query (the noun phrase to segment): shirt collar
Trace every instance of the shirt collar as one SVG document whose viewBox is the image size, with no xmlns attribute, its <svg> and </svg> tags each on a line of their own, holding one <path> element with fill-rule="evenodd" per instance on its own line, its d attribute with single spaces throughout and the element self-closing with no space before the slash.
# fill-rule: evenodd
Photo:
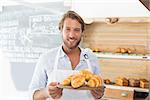
<svg viewBox="0 0 150 100">
<path fill-rule="evenodd" d="M 85 60 L 84 54 L 85 55 L 84 49 L 79 46 L 79 47 L 81 51 L 80 57 L 80 61 L 83 60 Z M 63 50 L 62 45 L 58 48 L 60 48 L 60 58 L 63 57 L 67 56 Z"/>
<path fill-rule="evenodd" d="M 60 49 L 60 58 L 66 56 L 67 56 L 63 50 L 62 45 L 61 45 L 59 49 Z"/>
<path fill-rule="evenodd" d="M 80 61 L 83 60 L 81 61 L 85 60 L 84 54 L 85 56 L 85 52 L 83 48 L 79 48 L 81 49 L 80 60 Z"/>
</svg>

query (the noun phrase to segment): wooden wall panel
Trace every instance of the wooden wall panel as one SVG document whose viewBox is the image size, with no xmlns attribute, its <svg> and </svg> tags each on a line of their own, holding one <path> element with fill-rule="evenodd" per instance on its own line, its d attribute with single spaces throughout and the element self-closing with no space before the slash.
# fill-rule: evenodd
<svg viewBox="0 0 150 100">
<path fill-rule="evenodd" d="M 150 81 L 150 61 L 148 61 L 148 78 Z M 149 81 L 149 83 L 150 83 L 150 82 Z"/>
<path fill-rule="evenodd" d="M 100 67 L 102 74 L 103 78 L 108 78 L 112 80 L 113 81 L 118 77 L 134 78 L 144 78 L 148 80 L 149 80 L 150 72 L 149 73 L 150 69 L 150 66 L 148 65 L 150 62 L 150 61 L 134 60 L 129 60 L 125 59 L 127 60 L 121 59 L 100 59 Z"/>
<path fill-rule="evenodd" d="M 106 51 L 115 52 L 116 48 L 121 47 L 126 48 L 130 48 L 137 51 L 134 52 L 137 53 L 144 54 L 148 52 L 149 52 L 148 47 L 147 49 L 148 43 L 149 40 L 148 35 L 150 31 L 149 25 L 150 23 L 143 22 L 141 23 L 121 23 L 117 23 L 113 25 L 111 25 L 104 23 L 100 22 L 96 22 L 86 26 L 86 31 L 84 32 L 83 45 L 84 47 L 88 47 L 92 49 L 95 48 L 100 48 L 101 51 Z"/>
<path fill-rule="evenodd" d="M 98 48 L 102 51 L 111 52 L 115 52 L 118 47 L 125 48 L 129 48 L 135 52 L 132 53 L 141 54 L 145 54 L 150 53 L 150 18 L 120 18 L 118 23 L 112 24 L 113 25 L 107 24 L 106 24 L 104 19 L 95 19 L 98 20 L 89 25 L 86 25 L 86 30 L 85 30 L 83 39 L 82 44 L 83 47 L 87 47 L 93 49 Z M 117 77 L 122 76 L 120 77 L 135 78 L 144 78 L 148 80 L 150 80 L 150 61 L 137 60 L 117 59 L 108 59 L 100 58 L 99 63 L 100 61 L 100 67 L 104 78 L 108 78 L 112 80 L 113 82 Z"/>
<path fill-rule="evenodd" d="M 150 54 L 150 30 L 148 30 L 148 47 L 147 48 L 148 52 L 146 52 Z M 148 29 L 150 29 L 150 23 L 148 26 Z"/>
</svg>

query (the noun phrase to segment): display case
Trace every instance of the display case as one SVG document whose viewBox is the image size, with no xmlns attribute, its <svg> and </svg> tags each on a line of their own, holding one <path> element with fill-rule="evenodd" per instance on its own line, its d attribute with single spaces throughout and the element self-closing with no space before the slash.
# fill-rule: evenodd
<svg viewBox="0 0 150 100">
<path fill-rule="evenodd" d="M 115 19 L 113 18 L 101 18 L 93 19 L 93 23 L 86 25 L 86 29 L 84 33 L 83 41 L 82 42 L 82 46 L 86 48 L 91 48 L 96 55 L 99 59 L 100 67 L 102 74 L 102 76 L 105 82 L 106 88 L 105 94 L 105 98 L 117 99 L 122 100 L 134 100 L 138 98 L 139 100 L 139 98 L 143 99 L 147 97 L 149 92 L 150 72 L 150 27 L 150 18 L 146 17 L 133 17 L 131 18 L 127 17 L 123 17 L 121 18 L 117 18 L 117 22 L 111 23 L 111 20 Z M 144 84 L 143 82 L 144 79 Z"/>
</svg>

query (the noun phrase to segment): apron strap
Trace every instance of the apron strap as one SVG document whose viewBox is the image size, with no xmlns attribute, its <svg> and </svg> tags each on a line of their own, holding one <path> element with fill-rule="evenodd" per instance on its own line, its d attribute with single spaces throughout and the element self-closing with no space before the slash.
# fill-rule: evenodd
<svg viewBox="0 0 150 100">
<path fill-rule="evenodd" d="M 89 60 L 89 58 L 87 54 L 84 54 L 84 57 L 86 62 L 88 66 L 88 69 L 92 72 L 93 72 L 91 64 Z"/>
<path fill-rule="evenodd" d="M 84 57 L 86 62 L 88 66 L 88 69 L 92 72 L 93 72 L 91 64 L 89 58 L 88 53 L 93 51 L 89 48 L 86 48 L 82 50 L 86 51 L 85 52 Z"/>
<path fill-rule="evenodd" d="M 59 57 L 61 49 L 61 47 L 60 47 L 57 52 L 55 59 L 54 65 L 53 69 L 54 67 L 53 71 L 56 71 L 57 70 L 58 60 L 59 62 Z M 52 73 L 54 74 L 52 78 L 53 81 L 56 81 L 56 73 Z"/>
<path fill-rule="evenodd" d="M 61 49 L 61 47 L 60 47 L 57 52 L 55 59 L 54 66 L 54 70 L 57 70 L 58 60 L 59 62 L 59 57 Z"/>
</svg>

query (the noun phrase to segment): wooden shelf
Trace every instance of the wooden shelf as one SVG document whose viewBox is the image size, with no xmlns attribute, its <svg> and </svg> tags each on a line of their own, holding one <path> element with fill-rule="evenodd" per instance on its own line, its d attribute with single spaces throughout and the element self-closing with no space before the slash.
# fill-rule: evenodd
<svg viewBox="0 0 150 100">
<path fill-rule="evenodd" d="M 104 58 L 113 59 L 111 58 L 116 59 L 132 59 L 135 60 L 133 59 L 138 60 L 150 60 L 150 56 L 143 55 L 131 54 L 127 54 L 113 53 L 98 53 L 94 52 L 95 55 L 99 58 Z"/>
<path fill-rule="evenodd" d="M 108 17 L 111 18 L 119 18 L 119 21 L 116 23 L 149 23 L 150 22 L 150 18 L 148 17 Z M 89 23 L 88 23 L 90 20 L 90 23 L 96 22 L 104 22 L 105 24 L 106 20 L 106 17 L 101 17 L 99 18 L 87 18 L 86 17 L 85 22 L 87 22 L 88 25 Z"/>
<path fill-rule="evenodd" d="M 145 92 L 149 92 L 149 89 L 144 88 L 132 87 L 123 86 L 111 85 L 106 85 L 105 84 L 106 88 L 114 89 L 125 90 L 132 91 Z"/>
</svg>

